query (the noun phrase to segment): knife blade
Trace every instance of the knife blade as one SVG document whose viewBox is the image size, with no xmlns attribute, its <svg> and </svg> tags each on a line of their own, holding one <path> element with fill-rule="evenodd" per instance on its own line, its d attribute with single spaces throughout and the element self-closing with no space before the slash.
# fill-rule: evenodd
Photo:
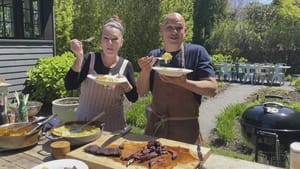
<svg viewBox="0 0 300 169">
<path fill-rule="evenodd" d="M 112 136 L 106 140 L 105 141 L 105 142 L 99 147 L 104 148 L 111 144 L 111 143 L 124 136 L 129 132 L 130 132 L 132 128 L 129 126 L 127 126 L 123 129 L 119 132 L 119 133 Z"/>
</svg>

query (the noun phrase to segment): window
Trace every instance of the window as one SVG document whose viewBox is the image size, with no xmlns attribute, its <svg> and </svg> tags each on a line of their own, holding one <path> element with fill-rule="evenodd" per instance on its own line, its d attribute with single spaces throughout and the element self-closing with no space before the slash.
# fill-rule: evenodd
<svg viewBox="0 0 300 169">
<path fill-rule="evenodd" d="M 13 15 L 13 5 L 11 0 L 0 0 L 2 1 L 0 5 L 0 26 L 1 24 L 0 35 L 2 37 L 14 37 L 14 31 L 13 33 L 14 28 Z"/>
<path fill-rule="evenodd" d="M 32 39 L 37 38 L 41 36 L 41 28 L 39 0 L 0 0 L 0 38 L 19 38 Z"/>
</svg>

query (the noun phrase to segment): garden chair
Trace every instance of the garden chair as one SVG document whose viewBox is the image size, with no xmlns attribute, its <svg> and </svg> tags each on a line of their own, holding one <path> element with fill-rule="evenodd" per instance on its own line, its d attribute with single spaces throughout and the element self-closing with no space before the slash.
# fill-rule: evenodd
<svg viewBox="0 0 300 169">
<path fill-rule="evenodd" d="M 284 65 L 283 63 L 277 63 L 276 65 L 275 63 L 274 70 L 271 80 L 271 86 L 272 86 L 274 82 L 278 82 L 280 86 L 281 85 L 284 85 L 285 78 L 285 74 L 284 73 L 283 68 L 280 67 Z"/>
<path fill-rule="evenodd" d="M 231 72 L 231 66 L 229 65 L 230 64 L 225 62 L 221 64 L 220 69 L 219 75 L 220 79 L 220 80 L 225 81 L 227 80 L 228 81 L 232 79 Z"/>
<path fill-rule="evenodd" d="M 258 84 L 262 84 L 263 85 L 268 82 L 267 76 L 267 72 L 266 69 L 265 69 L 263 64 L 255 64 L 255 72 L 256 70 L 255 75 L 255 80 Z"/>
<path fill-rule="evenodd" d="M 251 84 L 254 84 L 255 80 L 254 82 L 255 74 L 255 67 L 254 69 L 253 65 L 249 64 L 246 64 L 245 69 L 244 79 L 244 83 L 247 83 L 249 80 Z"/>
<path fill-rule="evenodd" d="M 232 75 L 231 75 L 233 80 L 236 81 L 242 82 L 245 72 L 244 73 L 243 66 L 239 63 L 235 63 L 233 68 Z"/>
</svg>

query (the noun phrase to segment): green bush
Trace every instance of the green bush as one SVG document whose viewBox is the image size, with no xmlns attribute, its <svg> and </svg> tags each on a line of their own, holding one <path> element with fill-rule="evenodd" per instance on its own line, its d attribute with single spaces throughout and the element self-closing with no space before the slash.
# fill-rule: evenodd
<svg viewBox="0 0 300 169">
<path fill-rule="evenodd" d="M 131 125 L 139 128 L 144 129 L 146 125 L 147 119 L 146 120 L 145 106 L 151 103 L 152 99 L 152 98 L 150 95 L 145 97 L 139 98 L 139 100 L 131 105 L 126 111 L 126 117 L 127 123 Z"/>
<path fill-rule="evenodd" d="M 298 91 L 299 93 L 300 89 L 300 77 L 298 77 L 293 83 L 292 81 L 292 85 L 295 87 L 296 91 Z"/>
<path fill-rule="evenodd" d="M 28 77 L 25 89 L 26 88 L 31 88 L 30 95 L 30 100 L 37 100 L 41 101 L 45 104 L 50 104 L 55 99 L 63 97 L 72 96 L 78 96 L 79 91 L 73 92 L 75 91 L 67 91 L 64 86 L 64 78 L 67 72 L 70 68 L 74 61 L 75 57 L 71 52 L 66 52 L 59 56 L 43 58 L 39 59 L 36 65 L 28 70 Z"/>
</svg>

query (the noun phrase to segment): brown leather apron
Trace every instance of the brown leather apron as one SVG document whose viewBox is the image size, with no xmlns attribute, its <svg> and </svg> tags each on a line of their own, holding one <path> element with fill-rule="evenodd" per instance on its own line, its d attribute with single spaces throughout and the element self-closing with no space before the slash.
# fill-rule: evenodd
<svg viewBox="0 0 300 169">
<path fill-rule="evenodd" d="M 160 79 L 158 74 L 155 72 L 154 79 L 154 83 L 152 93 L 153 98 L 151 106 L 153 112 L 149 114 L 148 122 L 145 130 L 145 134 L 184 142 L 192 144 L 198 143 L 202 143 L 202 140 L 200 132 L 198 119 L 199 113 L 199 104 L 195 98 L 192 92 L 181 87 L 174 85 L 165 83 Z"/>
</svg>

